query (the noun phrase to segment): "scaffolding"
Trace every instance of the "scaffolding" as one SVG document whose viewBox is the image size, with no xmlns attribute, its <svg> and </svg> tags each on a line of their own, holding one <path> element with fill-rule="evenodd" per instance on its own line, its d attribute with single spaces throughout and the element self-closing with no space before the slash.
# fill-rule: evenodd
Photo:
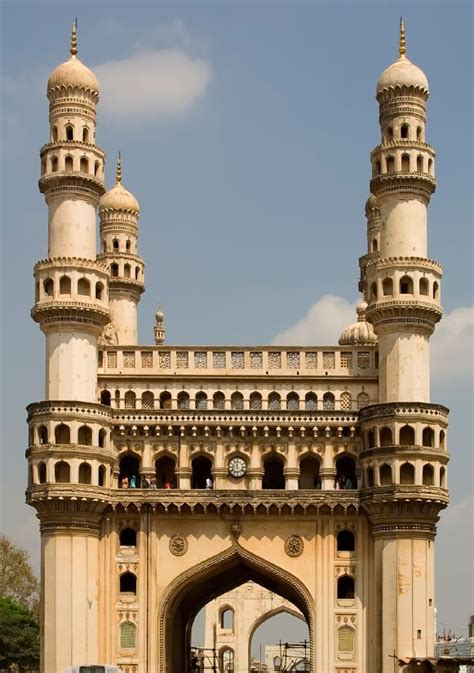
<svg viewBox="0 0 474 673">
<path fill-rule="evenodd" d="M 248 673 L 259 673 L 265 671 L 268 673 L 287 673 L 291 672 L 306 673 L 311 673 L 311 664 L 309 658 L 309 642 L 305 640 L 297 643 L 293 643 L 283 642 L 280 640 L 277 646 L 279 649 L 279 654 L 274 659 L 273 665 L 269 670 L 265 666 L 261 668 L 263 662 L 254 662 Z M 191 650 L 189 673 L 205 673 L 206 671 L 214 673 L 234 673 L 234 668 L 233 663 L 229 668 L 229 665 L 219 659 L 216 649 L 212 648 L 192 647 Z"/>
</svg>

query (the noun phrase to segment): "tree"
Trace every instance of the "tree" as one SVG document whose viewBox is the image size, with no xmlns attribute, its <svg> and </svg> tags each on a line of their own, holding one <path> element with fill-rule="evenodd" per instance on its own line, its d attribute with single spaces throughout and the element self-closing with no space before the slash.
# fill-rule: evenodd
<svg viewBox="0 0 474 673">
<path fill-rule="evenodd" d="M 28 553 L 24 550 L 14 545 L 7 536 L 0 534 L 0 597 L 5 597 L 23 605 L 32 610 L 36 614 L 38 610 L 39 598 L 39 586 L 38 581 L 30 565 Z"/>
<path fill-rule="evenodd" d="M 39 669 L 39 628 L 33 614 L 27 607 L 8 598 L 1 597 L 0 602 L 0 669 L 10 670 L 14 665 L 20 673 Z"/>
</svg>

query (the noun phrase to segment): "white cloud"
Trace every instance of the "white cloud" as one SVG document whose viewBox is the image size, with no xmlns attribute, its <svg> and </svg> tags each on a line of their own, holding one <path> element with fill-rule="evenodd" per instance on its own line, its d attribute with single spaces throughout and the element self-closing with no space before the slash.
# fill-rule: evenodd
<svg viewBox="0 0 474 673">
<path fill-rule="evenodd" d="M 474 374 L 474 307 L 458 307 L 445 315 L 436 328 L 435 332 L 431 338 L 431 351 L 432 375 L 434 379 L 441 380 L 468 378 L 473 378 Z"/>
<path fill-rule="evenodd" d="M 212 67 L 208 61 L 191 57 L 178 49 L 161 49 L 142 51 L 122 60 L 112 61 L 93 67 L 101 87 L 101 108 L 109 117 L 122 118 L 127 117 L 138 120 L 150 117 L 164 116 L 169 117 L 183 112 L 189 108 L 204 94 L 212 76 Z"/>
<path fill-rule="evenodd" d="M 308 309 L 306 316 L 288 328 L 277 334 L 272 344 L 299 345 L 326 345 L 337 344 L 342 330 L 356 320 L 355 304 L 351 304 L 344 298 L 333 295 L 325 295 Z"/>
</svg>

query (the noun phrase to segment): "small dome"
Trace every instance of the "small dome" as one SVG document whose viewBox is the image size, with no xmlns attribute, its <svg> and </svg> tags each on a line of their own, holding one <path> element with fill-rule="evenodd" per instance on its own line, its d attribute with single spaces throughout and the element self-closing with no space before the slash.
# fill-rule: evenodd
<svg viewBox="0 0 474 673">
<path fill-rule="evenodd" d="M 48 94 L 54 89 L 66 87 L 74 87 L 99 93 L 99 84 L 97 79 L 93 72 L 78 59 L 74 54 L 69 59 L 57 67 L 51 74 L 48 80 L 47 89 Z"/>
<path fill-rule="evenodd" d="M 160 305 L 157 310 L 155 314 L 155 319 L 157 323 L 162 323 L 164 320 L 164 313 Z"/>
<path fill-rule="evenodd" d="M 427 93 L 429 92 L 429 86 L 427 78 L 423 71 L 406 57 L 400 57 L 397 61 L 390 65 L 381 75 L 377 83 L 376 92 L 377 96 L 385 90 L 392 89 L 399 87 L 415 87 Z"/>
<path fill-rule="evenodd" d="M 121 183 L 118 183 L 101 197 L 99 204 L 99 210 L 115 210 L 132 211 L 138 213 L 140 212 L 140 208 L 138 202 L 132 193 L 125 189 Z"/>
<path fill-rule="evenodd" d="M 356 322 L 344 329 L 339 339 L 339 345 L 356 345 L 354 346 L 371 345 L 378 342 L 378 338 L 373 329 L 373 325 L 366 320 L 365 313 L 367 307 L 367 303 L 363 301 L 356 308 L 358 318 Z"/>
<path fill-rule="evenodd" d="M 366 217 L 373 215 L 380 215 L 380 211 L 377 199 L 375 195 L 371 193 L 368 198 L 365 205 L 365 213 Z"/>
</svg>

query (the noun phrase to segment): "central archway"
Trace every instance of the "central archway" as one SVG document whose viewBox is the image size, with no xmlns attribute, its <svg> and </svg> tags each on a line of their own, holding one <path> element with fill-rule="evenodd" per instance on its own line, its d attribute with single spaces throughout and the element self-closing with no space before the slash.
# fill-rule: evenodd
<svg viewBox="0 0 474 673">
<path fill-rule="evenodd" d="M 285 598 L 300 610 L 308 625 L 310 636 L 310 660 L 312 664 L 311 671 L 315 671 L 314 658 L 315 649 L 314 644 L 315 631 L 314 622 L 314 603 L 308 590 L 295 576 L 246 550 L 236 543 L 226 551 L 197 565 L 180 575 L 164 594 L 159 619 L 160 659 L 160 673 L 188 673 L 190 669 L 189 659 L 192 622 L 199 611 L 207 602 L 235 588 L 248 581 L 252 581 Z"/>
</svg>

